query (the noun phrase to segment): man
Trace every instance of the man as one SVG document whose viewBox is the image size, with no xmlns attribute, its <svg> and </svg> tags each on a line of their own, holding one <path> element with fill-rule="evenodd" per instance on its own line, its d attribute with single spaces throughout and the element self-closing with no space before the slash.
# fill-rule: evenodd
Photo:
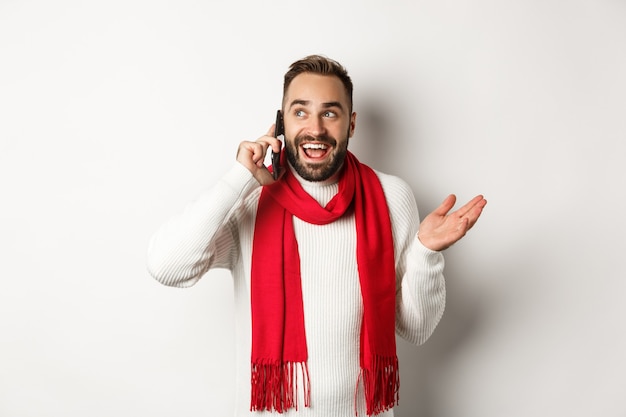
<svg viewBox="0 0 626 417">
<path fill-rule="evenodd" d="M 282 143 L 274 137 L 274 125 L 259 140 L 240 143 L 234 167 L 208 192 L 186 208 L 185 212 L 164 225 L 151 240 L 148 259 L 150 273 L 163 284 L 180 287 L 193 285 L 211 268 L 228 268 L 233 274 L 236 306 L 237 368 L 236 416 L 266 415 L 277 412 L 292 416 L 341 417 L 360 415 L 393 416 L 393 408 L 398 402 L 399 376 L 394 334 L 420 345 L 430 336 L 442 316 L 445 300 L 442 251 L 460 239 L 476 222 L 487 202 L 479 195 L 455 212 L 449 213 L 456 201 L 452 194 L 420 224 L 415 200 L 409 186 L 398 178 L 375 171 L 359 162 L 347 149 L 356 127 L 356 115 L 352 107 L 352 82 L 341 64 L 321 56 L 310 56 L 292 64 L 285 77 L 282 107 L 285 143 L 278 180 L 264 164 L 267 151 L 280 152 Z"/>
</svg>

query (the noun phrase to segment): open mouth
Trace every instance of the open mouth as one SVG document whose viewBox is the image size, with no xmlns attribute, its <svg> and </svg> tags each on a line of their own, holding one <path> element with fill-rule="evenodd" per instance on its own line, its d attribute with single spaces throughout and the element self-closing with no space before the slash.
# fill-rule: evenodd
<svg viewBox="0 0 626 417">
<path fill-rule="evenodd" d="M 330 147 L 329 145 L 322 143 L 306 143 L 302 145 L 302 149 L 305 155 L 309 158 L 315 160 L 320 160 L 324 158 L 328 154 Z"/>
</svg>

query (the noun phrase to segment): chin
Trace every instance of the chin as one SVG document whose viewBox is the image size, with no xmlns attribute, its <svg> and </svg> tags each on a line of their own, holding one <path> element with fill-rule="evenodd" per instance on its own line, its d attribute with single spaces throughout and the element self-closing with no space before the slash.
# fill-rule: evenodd
<svg viewBox="0 0 626 417">
<path fill-rule="evenodd" d="M 325 181 L 337 174 L 343 164 L 343 159 L 332 159 L 326 163 L 311 165 L 304 164 L 300 161 L 296 161 L 296 163 L 292 165 L 299 176 L 308 181 L 315 182 Z"/>
<path fill-rule="evenodd" d="M 303 161 L 297 147 L 289 148 L 286 149 L 286 154 L 288 161 L 301 178 L 311 182 L 318 182 L 327 180 L 334 176 L 342 167 L 347 153 L 347 143 L 346 146 L 335 149 L 332 154 L 327 156 L 328 159 L 323 162 L 315 163 L 307 163 Z"/>
</svg>

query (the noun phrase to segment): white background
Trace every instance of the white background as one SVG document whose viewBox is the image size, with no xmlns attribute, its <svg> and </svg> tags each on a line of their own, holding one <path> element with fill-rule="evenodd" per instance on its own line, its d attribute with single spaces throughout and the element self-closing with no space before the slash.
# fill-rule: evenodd
<svg viewBox="0 0 626 417">
<path fill-rule="evenodd" d="M 86 1 L 0 0 L 0 415 L 4 417 L 229 416 L 234 405 L 232 290 L 228 272 L 212 271 L 191 290 L 163 288 L 146 273 L 145 254 L 150 234 L 232 165 L 239 141 L 254 140 L 267 130 L 281 101 L 283 75 L 291 61 L 318 52 L 343 62 L 354 80 L 357 130 L 350 149 L 373 167 L 403 177 L 413 187 L 423 216 L 452 191 L 463 201 L 483 192 L 490 201 L 476 229 L 447 252 L 448 310 L 432 338 L 422 348 L 399 343 L 402 378 L 400 417 L 626 416 L 626 355 L 625 182 L 626 132 L 626 4 L 623 0 L 433 1 L 244 1 L 140 0 Z"/>
</svg>

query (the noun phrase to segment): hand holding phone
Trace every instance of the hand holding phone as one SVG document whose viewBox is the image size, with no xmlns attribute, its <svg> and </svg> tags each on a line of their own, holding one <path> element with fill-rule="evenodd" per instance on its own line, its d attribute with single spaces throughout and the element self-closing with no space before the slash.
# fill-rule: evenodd
<svg viewBox="0 0 626 417">
<path fill-rule="evenodd" d="M 272 163 L 272 167 L 274 181 L 278 179 L 280 171 L 280 152 L 272 152 L 272 158 L 271 156 Z M 281 110 L 278 110 L 276 115 L 275 130 L 274 137 L 278 138 L 277 137 L 284 134 L 284 130 L 283 119 Z"/>
</svg>

